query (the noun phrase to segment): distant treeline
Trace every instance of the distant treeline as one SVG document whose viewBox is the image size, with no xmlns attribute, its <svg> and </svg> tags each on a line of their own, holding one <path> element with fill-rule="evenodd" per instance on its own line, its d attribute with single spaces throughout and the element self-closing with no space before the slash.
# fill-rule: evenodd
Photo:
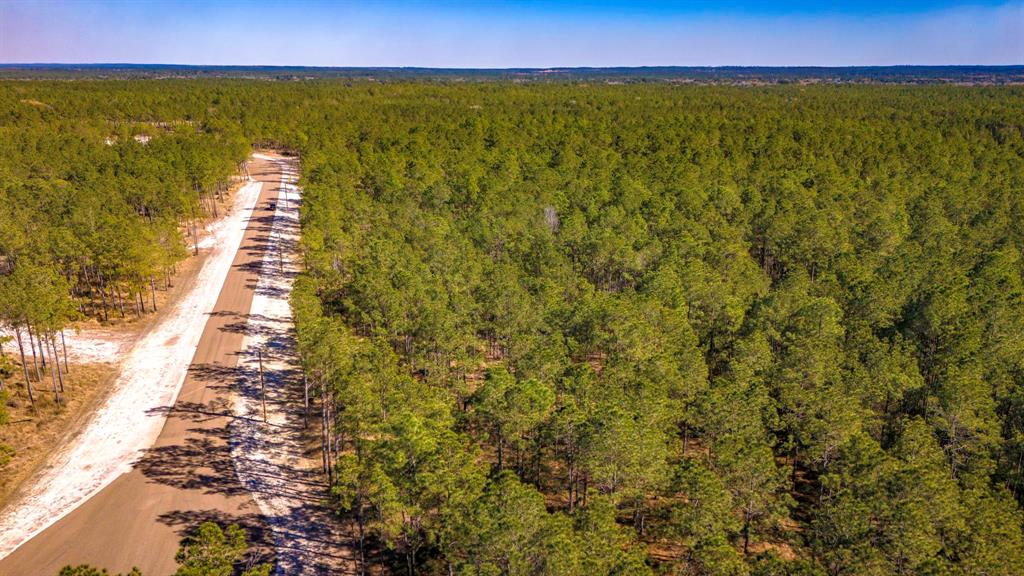
<svg viewBox="0 0 1024 576">
<path fill-rule="evenodd" d="M 41 266 L 64 288 L 77 283 L 78 256 L 105 264 L 104 244 L 177 229 L 182 219 L 234 165 L 247 142 L 276 143 L 301 152 L 304 272 L 293 293 L 299 353 L 319 420 L 322 456 L 336 510 L 351 522 L 362 566 L 410 574 L 1007 575 L 1024 570 L 1024 87 L 821 86 L 721 87 L 693 86 L 321 81 L 278 83 L 231 80 L 0 82 L 0 185 L 2 221 L 0 282 Z M 142 146 L 130 138 L 136 127 L 159 122 L 180 126 Z M 89 214 L 106 215 L 120 218 L 89 244 Z M 192 153 L 218 159 L 210 172 L 195 172 Z"/>
<path fill-rule="evenodd" d="M 489 81 L 570 82 L 593 81 L 624 82 L 689 82 L 715 84 L 867 83 L 904 84 L 964 84 L 995 85 L 1024 83 L 1024 65 L 990 66 L 896 66 L 800 67 L 697 66 L 508 68 L 500 69 L 388 67 L 237 66 L 117 64 L 0 64 L 0 78 L 26 79 L 91 78 L 121 79 L 144 78 L 236 78 L 292 80 L 301 79 L 371 79 L 382 80 Z"/>
</svg>

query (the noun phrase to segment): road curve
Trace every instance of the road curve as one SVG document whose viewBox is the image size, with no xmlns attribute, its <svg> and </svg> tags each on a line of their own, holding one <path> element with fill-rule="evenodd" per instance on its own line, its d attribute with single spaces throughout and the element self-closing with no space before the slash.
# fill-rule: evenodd
<svg viewBox="0 0 1024 576">
<path fill-rule="evenodd" d="M 237 522 L 246 527 L 254 541 L 268 542 L 265 523 L 250 493 L 237 478 L 230 448 L 228 426 L 233 418 L 232 400 L 247 321 L 267 243 L 259 241 L 273 220 L 273 205 L 281 182 L 280 163 L 258 158 L 250 163 L 250 175 L 263 184 L 238 250 L 214 308 L 208 318 L 193 359 L 175 404 L 167 409 L 167 419 L 155 443 L 133 467 L 81 505 L 0 561 L 0 574 L 7 576 L 31 576 L 56 574 L 62 566 L 86 563 L 116 572 L 129 571 L 134 565 L 148 575 L 171 574 L 177 569 L 173 558 L 183 536 L 202 521 Z"/>
</svg>

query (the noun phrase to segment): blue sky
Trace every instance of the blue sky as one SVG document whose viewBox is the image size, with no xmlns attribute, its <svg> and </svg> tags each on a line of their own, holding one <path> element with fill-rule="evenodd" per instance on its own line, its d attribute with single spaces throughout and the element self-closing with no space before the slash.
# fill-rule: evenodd
<svg viewBox="0 0 1024 576">
<path fill-rule="evenodd" d="M 707 0 L 684 2 L 601 0 L 589 1 L 449 2 L 199 1 L 0 0 L 0 62 L 99 62 L 353 66 L 508 67 L 682 65 L 837 65 L 946 64 L 1024 64 L 1024 0 L 968 3 L 931 1 L 888 2 L 862 1 L 727 2 Z"/>
</svg>

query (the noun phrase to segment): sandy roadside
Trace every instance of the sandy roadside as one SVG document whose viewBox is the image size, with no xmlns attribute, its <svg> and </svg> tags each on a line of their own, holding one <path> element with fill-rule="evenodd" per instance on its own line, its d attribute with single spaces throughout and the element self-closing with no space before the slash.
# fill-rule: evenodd
<svg viewBox="0 0 1024 576">
<path fill-rule="evenodd" d="M 222 221 L 224 225 L 214 228 L 211 235 L 213 247 L 198 270 L 192 283 L 145 334 L 140 337 L 125 354 L 118 377 L 109 395 L 80 431 L 34 473 L 30 484 L 23 485 L 19 493 L 0 514 L 0 558 L 7 556 L 19 546 L 73 510 L 130 468 L 160 433 L 167 413 L 160 408 L 172 404 L 177 395 L 207 319 L 234 258 L 245 228 L 244 220 L 254 207 L 261 185 L 251 181 L 236 192 L 231 212 Z"/>
<path fill-rule="evenodd" d="M 237 418 L 231 409 L 239 380 L 244 378 L 245 367 L 239 366 L 246 323 L 261 270 L 273 216 L 280 171 L 274 162 L 253 160 L 251 174 L 260 184 L 256 203 L 243 219 L 244 230 L 222 285 L 213 289 L 217 302 L 208 314 L 175 401 L 151 412 L 166 415 L 157 438 L 129 468 L 68 513 L 38 533 L 0 561 L 0 574 L 7 576 L 32 576 L 55 573 L 67 565 L 89 564 L 124 573 L 136 566 L 146 574 L 171 574 L 176 570 L 175 555 L 183 537 L 191 533 L 205 520 L 222 524 L 239 523 L 248 532 L 258 561 L 273 561 L 272 537 L 258 505 L 238 479 L 230 448 L 229 423 Z"/>
<path fill-rule="evenodd" d="M 303 416 L 304 393 L 300 367 L 295 352 L 293 317 L 289 301 L 294 280 L 300 271 L 298 250 L 300 189 L 295 186 L 298 177 L 293 161 L 269 158 L 281 167 L 281 178 L 271 230 L 267 237 L 259 277 L 248 316 L 239 365 L 246 376 L 240 380 L 233 408 L 237 416 L 229 426 L 232 459 L 240 482 L 252 495 L 271 530 L 277 565 L 277 575 L 300 575 L 357 574 L 352 544 L 339 521 L 324 504 L 328 492 L 318 453 L 306 454 L 309 431 Z M 263 387 L 260 381 L 261 364 L 263 373 Z M 317 417 L 315 413 L 310 418 L 315 423 Z"/>
<path fill-rule="evenodd" d="M 120 372 L 120 364 L 133 344 L 162 320 L 173 307 L 194 284 L 195 278 L 209 254 L 208 250 L 179 264 L 170 289 L 158 293 L 158 312 L 109 327 L 100 327 L 87 322 L 65 330 L 66 352 L 70 371 L 66 376 L 69 394 L 64 395 L 64 407 L 56 413 L 40 415 L 41 421 L 36 421 L 36 417 L 10 423 L 0 434 L 0 440 L 16 445 L 19 456 L 4 468 L 4 477 L 0 479 L 0 513 L 19 499 L 26 488 L 33 484 L 37 473 L 46 466 L 52 457 L 52 446 L 67 446 L 75 441 L 96 412 L 109 398 L 115 389 L 113 385 Z"/>
</svg>

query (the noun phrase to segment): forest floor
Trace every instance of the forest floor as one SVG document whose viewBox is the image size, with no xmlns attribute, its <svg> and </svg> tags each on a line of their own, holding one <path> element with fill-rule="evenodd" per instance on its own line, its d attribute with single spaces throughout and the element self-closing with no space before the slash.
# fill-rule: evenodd
<svg viewBox="0 0 1024 576">
<path fill-rule="evenodd" d="M 44 380 L 34 385 L 37 395 L 37 413 L 33 412 L 23 391 L 24 385 L 10 385 L 17 395 L 9 401 L 8 407 L 11 417 L 8 425 L 0 428 L 0 443 L 13 448 L 13 458 L 3 469 L 3 473 L 0 477 L 0 506 L 11 498 L 17 498 L 19 488 L 26 479 L 30 478 L 52 452 L 52 447 L 72 442 L 74 434 L 80 430 L 88 418 L 104 400 L 116 371 L 116 366 L 104 363 L 77 364 L 69 363 L 70 372 L 64 375 L 66 392 L 62 397 L 63 404 L 58 408 L 48 382 Z M 19 367 L 14 376 L 21 377 Z"/>
<path fill-rule="evenodd" d="M 186 263 L 176 284 L 180 293 L 167 302 L 150 326 L 114 321 L 112 326 L 93 331 L 87 328 L 77 337 L 68 338 L 68 355 L 98 361 L 97 355 L 113 353 L 112 362 L 102 362 L 117 379 L 99 379 L 91 398 L 69 405 L 64 419 L 54 419 L 47 432 L 31 434 L 40 438 L 33 444 L 48 451 L 28 450 L 20 477 L 24 480 L 31 474 L 31 482 L 23 480 L 0 514 L 0 559 L 77 507 L 130 468 L 153 443 L 162 428 L 166 412 L 160 409 L 172 404 L 180 388 L 203 327 L 231 265 L 261 187 L 259 182 L 248 182 L 234 194 L 233 209 L 221 220 L 226 224 L 212 228 L 213 246 L 199 258 L 192 258 L 193 270 Z M 8 426 L 18 434 L 18 425 Z M 117 335 L 108 340 L 103 334 Z"/>
</svg>

